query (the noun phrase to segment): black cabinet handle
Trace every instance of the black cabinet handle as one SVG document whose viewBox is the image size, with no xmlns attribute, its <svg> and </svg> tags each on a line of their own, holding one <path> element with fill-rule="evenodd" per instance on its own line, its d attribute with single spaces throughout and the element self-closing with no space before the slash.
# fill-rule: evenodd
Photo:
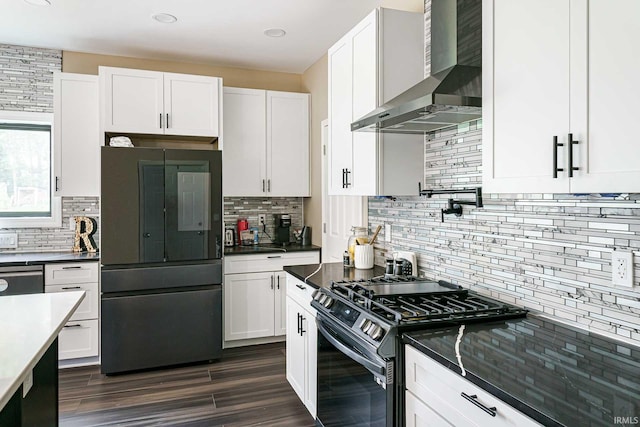
<svg viewBox="0 0 640 427">
<path fill-rule="evenodd" d="M 469 395 L 463 392 L 462 391 L 461 395 L 463 398 L 472 403 L 476 406 L 481 409 L 485 412 L 493 417 L 495 417 L 497 413 L 497 408 L 495 407 L 488 408 L 483 404 L 477 400 L 477 395 Z"/>
<path fill-rule="evenodd" d="M 80 269 L 83 267 L 80 266 L 69 266 L 65 267 L 62 267 L 63 270 Z"/>
<path fill-rule="evenodd" d="M 342 171 L 342 188 L 345 188 L 345 173 L 346 169 L 343 168 Z"/>
<path fill-rule="evenodd" d="M 262 192 L 265 192 L 265 179 L 262 179 Z"/>
<path fill-rule="evenodd" d="M 56 176 L 55 181 L 55 190 L 56 192 L 59 191 L 59 177 Z"/>
<path fill-rule="evenodd" d="M 166 128 L 168 129 L 170 127 L 169 122 L 169 115 L 170 114 L 166 113 Z"/>
<path fill-rule="evenodd" d="M 267 259 L 276 259 L 281 258 L 281 255 L 274 255 L 270 256 L 267 256 Z"/>
<path fill-rule="evenodd" d="M 558 168 L 558 147 L 561 147 L 565 145 L 562 143 L 558 143 L 558 138 L 557 136 L 553 136 L 553 178 L 557 178 L 558 176 L 557 172 L 562 172 L 565 170 L 562 168 Z"/>
<path fill-rule="evenodd" d="M 82 327 L 82 325 L 80 324 L 73 324 L 71 325 L 65 325 L 64 328 L 75 328 Z"/>
<path fill-rule="evenodd" d="M 302 290 L 306 290 L 306 289 L 303 285 L 297 284 L 295 286 Z"/>
<path fill-rule="evenodd" d="M 163 125 L 162 114 L 161 112 L 159 115 L 159 126 L 162 130 Z"/>
<path fill-rule="evenodd" d="M 270 278 L 271 285 L 270 283 L 270 287 L 273 291 L 274 287 L 274 279 L 272 275 Z"/>
<path fill-rule="evenodd" d="M 63 287 L 60 289 L 64 290 L 81 289 L 81 287 L 79 286 L 74 286 L 72 287 Z"/>
<path fill-rule="evenodd" d="M 579 170 L 579 167 L 574 167 L 573 164 L 573 149 L 574 145 L 578 145 L 580 141 L 574 141 L 573 138 L 573 134 L 569 132 L 568 137 L 568 173 L 569 177 L 573 177 L 573 171 Z"/>
<path fill-rule="evenodd" d="M 268 179 L 267 182 L 267 192 L 271 192 L 270 179 Z"/>
<path fill-rule="evenodd" d="M 277 289 L 280 289 L 280 276 L 277 276 Z"/>
</svg>

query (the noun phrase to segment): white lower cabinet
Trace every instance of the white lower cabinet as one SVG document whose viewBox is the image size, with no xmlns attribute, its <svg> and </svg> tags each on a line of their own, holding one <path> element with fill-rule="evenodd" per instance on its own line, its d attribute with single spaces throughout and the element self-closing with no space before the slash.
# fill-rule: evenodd
<svg viewBox="0 0 640 427">
<path fill-rule="evenodd" d="M 406 427 L 455 427 L 453 424 L 443 418 L 437 413 L 413 394 L 409 391 L 407 391 L 405 396 L 406 412 Z"/>
<path fill-rule="evenodd" d="M 98 355 L 99 341 L 99 326 L 98 319 L 87 320 L 71 321 L 64 326 L 59 335 L 59 360 L 63 360 L 96 356 Z"/>
<path fill-rule="evenodd" d="M 286 346 L 286 377 L 294 390 L 314 418 L 316 417 L 317 383 L 317 331 L 315 310 L 310 306 L 311 294 L 314 288 L 287 274 L 287 292 L 286 315 L 287 323 Z"/>
<path fill-rule="evenodd" d="M 511 406 L 445 367 L 407 344 L 405 348 L 406 376 L 406 426 L 462 426 L 495 427 L 519 427 L 540 426 L 540 424 L 520 412 Z"/>
<path fill-rule="evenodd" d="M 242 340 L 263 339 L 271 337 L 281 337 L 285 335 L 287 322 L 286 313 L 286 273 L 281 269 L 286 265 L 319 264 L 319 251 L 314 251 L 306 252 L 235 255 L 225 257 L 224 294 L 224 343 L 235 342 Z M 254 344 L 257 342 L 247 342 L 246 345 Z"/>
<path fill-rule="evenodd" d="M 94 363 L 99 355 L 99 269 L 98 262 L 77 262 L 75 263 L 54 263 L 45 265 L 45 292 L 58 292 L 85 291 L 85 297 L 62 330 L 59 335 L 59 360 L 69 362 L 69 366 L 77 362 L 72 359 L 95 358 Z M 82 363 L 88 363 L 84 359 Z"/>
<path fill-rule="evenodd" d="M 285 294 L 283 272 L 262 272 L 258 273 L 234 274 L 225 276 L 225 341 L 274 336 L 285 334 L 282 326 L 285 322 L 283 313 L 284 309 L 283 299 Z"/>
</svg>

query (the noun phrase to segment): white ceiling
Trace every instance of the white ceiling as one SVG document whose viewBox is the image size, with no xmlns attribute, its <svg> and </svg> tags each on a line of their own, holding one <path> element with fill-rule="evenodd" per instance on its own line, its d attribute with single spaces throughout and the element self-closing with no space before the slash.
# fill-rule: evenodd
<svg viewBox="0 0 640 427">
<path fill-rule="evenodd" d="M 0 43 L 115 55 L 184 61 L 246 68 L 301 73 L 321 57 L 329 47 L 373 9 L 380 5 L 402 9 L 421 10 L 422 0 L 52 0 L 50 7 L 31 6 L 22 0 L 1 0 L 3 21 L 0 27 Z M 178 22 L 173 24 L 161 24 L 150 18 L 161 11 L 178 17 Z M 267 38 L 263 33 L 268 28 L 282 28 L 288 33 L 283 38 Z"/>
</svg>

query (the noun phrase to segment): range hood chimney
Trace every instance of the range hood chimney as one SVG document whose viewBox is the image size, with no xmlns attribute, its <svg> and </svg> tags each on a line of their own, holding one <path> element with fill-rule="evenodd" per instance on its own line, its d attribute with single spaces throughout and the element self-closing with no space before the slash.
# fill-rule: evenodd
<svg viewBox="0 0 640 427">
<path fill-rule="evenodd" d="M 431 75 L 370 113 L 351 124 L 351 131 L 368 131 L 394 133 L 420 134 L 481 118 L 481 93 L 482 89 L 481 70 L 481 0 L 432 0 L 425 3 L 425 14 L 430 14 L 431 28 L 430 33 L 425 36 L 430 39 L 430 55 L 427 53 L 427 62 L 431 68 Z"/>
</svg>

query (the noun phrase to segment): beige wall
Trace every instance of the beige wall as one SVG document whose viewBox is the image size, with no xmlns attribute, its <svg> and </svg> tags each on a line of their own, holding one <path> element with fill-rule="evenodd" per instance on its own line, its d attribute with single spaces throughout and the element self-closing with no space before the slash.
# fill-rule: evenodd
<svg viewBox="0 0 640 427">
<path fill-rule="evenodd" d="M 322 224 L 322 196 L 321 185 L 322 181 L 321 122 L 327 118 L 328 114 L 328 58 L 326 54 L 309 68 L 308 68 L 302 76 L 303 91 L 311 93 L 311 130 L 310 153 L 310 169 L 311 197 L 304 200 L 304 207 L 305 225 L 311 226 L 313 231 L 312 236 L 313 244 L 320 246 L 322 242 L 321 228 Z"/>
<path fill-rule="evenodd" d="M 383 0 L 380 2 L 380 6 L 385 8 L 401 10 L 424 13 L 424 0 Z"/>
<path fill-rule="evenodd" d="M 204 75 L 221 77 L 225 86 L 298 92 L 303 92 L 301 80 L 302 76 L 297 74 L 245 69 L 204 64 L 117 56 L 104 55 L 69 51 L 63 51 L 62 71 L 67 72 L 85 74 L 98 74 L 98 66 L 108 66 L 190 74 Z"/>
</svg>

